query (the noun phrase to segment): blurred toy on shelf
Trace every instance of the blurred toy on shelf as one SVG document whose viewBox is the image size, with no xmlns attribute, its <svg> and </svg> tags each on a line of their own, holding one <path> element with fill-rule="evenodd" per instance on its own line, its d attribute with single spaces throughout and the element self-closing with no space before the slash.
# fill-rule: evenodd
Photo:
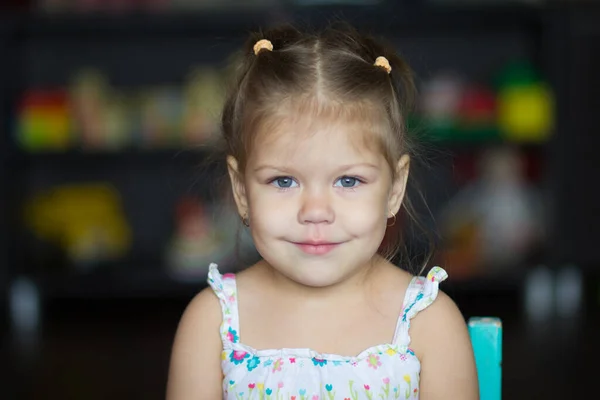
<svg viewBox="0 0 600 400">
<path fill-rule="evenodd" d="M 56 246 L 61 249 L 70 265 L 78 269 L 89 269 L 101 262 L 114 260 L 123 257 L 129 250 L 131 239 L 131 233 L 122 207 L 119 193 L 111 185 L 99 183 L 80 185 L 67 185 L 56 187 L 48 191 L 35 195 L 27 201 L 24 211 L 26 226 L 41 240 Z"/>
<path fill-rule="evenodd" d="M 214 262 L 220 264 L 223 270 L 232 270 L 241 262 L 236 258 L 249 255 L 254 248 L 249 234 L 244 230 L 239 230 L 240 222 L 235 211 L 222 205 L 209 205 L 194 197 L 185 196 L 176 204 L 175 217 L 175 229 L 172 239 L 166 248 L 166 264 L 170 275 L 174 280 L 191 281 L 205 280 L 209 264 Z"/>
<path fill-rule="evenodd" d="M 142 92 L 140 104 L 140 120 L 141 147 L 152 149 L 153 148 L 173 148 L 177 146 L 181 143 L 180 137 L 182 126 L 182 100 L 179 91 L 175 88 L 165 86 L 160 88 L 150 88 Z"/>
<path fill-rule="evenodd" d="M 225 93 L 224 89 L 225 85 L 223 74 L 219 73 L 214 68 L 201 67 L 192 71 L 188 78 L 188 84 L 185 88 L 184 93 L 183 128 L 183 136 L 182 141 L 189 147 L 195 146 L 212 141 L 216 137 L 215 133 L 218 132 L 221 109 L 225 101 Z"/>
<path fill-rule="evenodd" d="M 475 275 L 501 273 L 521 265 L 542 240 L 544 230 L 543 217 L 544 206 L 538 191 L 525 179 L 522 155 L 519 151 L 508 146 L 492 147 L 480 154 L 478 168 L 478 175 L 474 181 L 462 187 L 454 198 L 443 209 L 439 218 L 443 239 L 439 262 L 451 268 L 456 276 L 467 277 Z"/>
<path fill-rule="evenodd" d="M 424 125 L 418 127 L 418 129 L 425 128 L 427 136 L 431 135 L 440 140 L 450 140 L 455 136 L 457 129 L 457 116 L 459 112 L 463 90 L 464 82 L 458 75 L 452 72 L 441 72 L 428 81 L 424 82 L 420 97 L 416 120 Z"/>
<path fill-rule="evenodd" d="M 554 102 L 552 90 L 549 85 L 540 78 L 538 74 L 530 64 L 525 62 L 514 62 L 502 70 L 498 78 L 498 123 L 503 136 L 507 141 L 537 143 L 546 141 L 552 132 L 554 121 Z"/>
<path fill-rule="evenodd" d="M 496 119 L 496 95 L 492 88 L 486 84 L 471 81 L 461 77 L 458 73 L 445 71 L 435 75 L 432 79 L 424 83 L 419 106 L 417 119 L 421 121 L 426 132 L 426 136 L 431 139 L 452 142 L 496 142 L 498 138 Z"/>
<path fill-rule="evenodd" d="M 26 152 L 75 149 L 94 152 L 103 151 L 120 151 L 130 148 L 149 150 L 157 149 L 194 148 L 211 142 L 217 136 L 220 108 L 224 100 L 223 73 L 213 67 L 205 67 L 192 68 L 192 72 L 182 85 L 155 85 L 132 89 L 118 89 L 111 85 L 108 77 L 99 70 L 89 69 L 78 70 L 73 76 L 68 89 L 31 89 L 23 93 L 16 118 L 15 134 L 20 148 Z"/>
<path fill-rule="evenodd" d="M 541 80 L 533 67 L 527 63 L 514 61 L 494 73 L 496 81 L 478 81 L 462 77 L 458 72 L 442 71 L 423 83 L 416 112 L 411 118 L 410 125 L 418 131 L 425 129 L 424 136 L 430 140 L 451 142 L 506 143 L 542 143 L 547 140 L 552 130 L 553 118 L 553 101 L 552 92 L 548 84 Z"/>
<path fill-rule="evenodd" d="M 17 107 L 18 115 L 16 122 L 16 142 L 20 147 L 29 152 L 34 152 L 42 150 L 63 151 L 71 146 L 72 142 L 71 131 L 71 122 L 72 118 L 68 95 L 63 89 L 50 89 L 44 90 L 40 89 L 27 92 L 21 99 Z"/>
<path fill-rule="evenodd" d="M 108 120 L 105 115 L 110 100 L 110 88 L 108 80 L 101 72 L 93 70 L 84 70 L 79 72 L 75 75 L 71 84 L 70 97 L 71 106 L 74 118 L 73 125 L 74 134 L 78 135 L 79 145 L 86 150 L 98 150 L 110 147 L 107 143 L 108 141 Z"/>
<path fill-rule="evenodd" d="M 493 90 L 489 86 L 482 84 L 472 83 L 465 86 L 461 98 L 458 114 L 458 131 L 459 139 L 469 141 L 482 142 L 496 142 L 499 136 L 496 123 L 496 96 Z"/>
</svg>

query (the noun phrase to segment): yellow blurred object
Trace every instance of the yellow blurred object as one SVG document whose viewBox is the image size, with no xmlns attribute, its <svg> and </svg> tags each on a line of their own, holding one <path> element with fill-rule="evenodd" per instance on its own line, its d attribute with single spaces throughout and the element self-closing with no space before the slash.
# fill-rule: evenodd
<svg viewBox="0 0 600 400">
<path fill-rule="evenodd" d="M 122 210 L 119 193 L 111 186 L 103 184 L 89 184 L 85 185 L 60 186 L 50 191 L 36 196 L 25 205 L 25 216 L 28 226 L 43 240 L 59 245 L 66 253 L 68 257 L 73 263 L 103 261 L 117 258 L 123 256 L 129 249 L 131 242 L 131 233 Z"/>
<path fill-rule="evenodd" d="M 501 90 L 498 95 L 498 121 L 502 134 L 507 140 L 517 142 L 542 142 L 548 139 L 553 128 L 554 103 L 551 90 L 546 85 L 539 83 L 532 83 L 525 85 L 515 85 L 506 87 Z"/>
</svg>

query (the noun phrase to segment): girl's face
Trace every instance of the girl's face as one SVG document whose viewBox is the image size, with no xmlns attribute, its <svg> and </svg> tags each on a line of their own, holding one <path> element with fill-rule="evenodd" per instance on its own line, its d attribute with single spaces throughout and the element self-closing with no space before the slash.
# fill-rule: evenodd
<svg viewBox="0 0 600 400">
<path fill-rule="evenodd" d="M 235 159 L 228 160 L 236 202 L 241 215 L 248 217 L 252 236 L 257 249 L 266 262 L 280 273 L 300 284 L 315 287 L 331 286 L 364 271 L 380 246 L 386 229 L 387 219 L 398 212 L 404 194 L 408 169 L 408 155 L 399 161 L 395 180 L 386 161 L 375 145 L 368 146 L 362 124 L 326 121 L 318 122 L 307 118 L 279 124 L 276 129 L 258 136 L 246 165 L 244 176 L 239 176 Z"/>
</svg>

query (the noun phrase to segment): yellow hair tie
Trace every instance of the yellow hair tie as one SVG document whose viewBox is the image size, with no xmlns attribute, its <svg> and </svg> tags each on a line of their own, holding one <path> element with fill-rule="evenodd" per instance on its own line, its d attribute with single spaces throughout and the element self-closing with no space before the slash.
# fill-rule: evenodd
<svg viewBox="0 0 600 400">
<path fill-rule="evenodd" d="M 380 56 L 376 58 L 374 65 L 378 67 L 380 67 L 386 70 L 388 74 L 390 74 L 392 70 L 392 69 L 387 58 L 382 56 Z"/>
<path fill-rule="evenodd" d="M 262 40 L 257 41 L 253 48 L 254 50 L 255 55 L 257 55 L 264 49 L 268 49 L 266 50 L 271 51 L 273 50 L 273 46 L 271 42 L 269 40 L 265 39 L 260 39 Z"/>
</svg>

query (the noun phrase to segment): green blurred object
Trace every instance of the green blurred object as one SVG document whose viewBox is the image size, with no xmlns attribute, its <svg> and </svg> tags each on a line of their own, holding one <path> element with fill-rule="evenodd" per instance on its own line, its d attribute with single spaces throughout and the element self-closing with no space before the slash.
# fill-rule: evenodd
<svg viewBox="0 0 600 400">
<path fill-rule="evenodd" d="M 526 86 L 540 82 L 540 76 L 530 62 L 518 60 L 508 63 L 508 65 L 499 72 L 494 80 L 496 90 L 500 90 L 508 86 Z"/>
</svg>

